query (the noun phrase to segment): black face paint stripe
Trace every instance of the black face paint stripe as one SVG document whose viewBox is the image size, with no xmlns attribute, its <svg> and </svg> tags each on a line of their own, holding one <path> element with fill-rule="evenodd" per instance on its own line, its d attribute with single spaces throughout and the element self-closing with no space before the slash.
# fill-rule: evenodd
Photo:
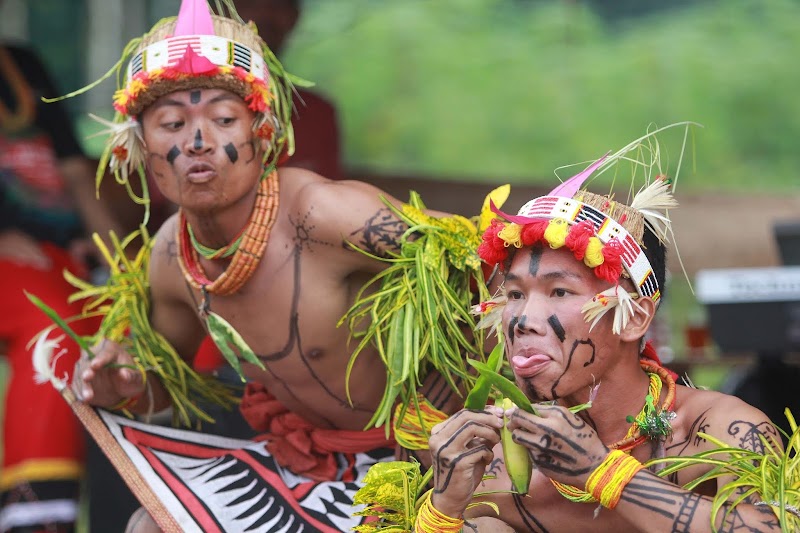
<svg viewBox="0 0 800 533">
<path fill-rule="evenodd" d="M 203 141 L 201 133 L 202 132 L 198 129 L 196 133 L 193 146 L 195 150 L 201 150 L 203 147 Z"/>
<path fill-rule="evenodd" d="M 190 92 L 190 101 L 192 104 L 196 104 L 200 102 L 201 100 L 201 91 L 197 90 L 195 90 Z"/>
<path fill-rule="evenodd" d="M 523 315 L 519 317 L 518 326 L 521 329 L 525 329 L 526 327 L 527 315 Z"/>
<path fill-rule="evenodd" d="M 532 247 L 530 252 L 529 273 L 533 276 L 537 275 L 543 250 L 541 245 L 537 245 Z"/>
<path fill-rule="evenodd" d="M 236 163 L 239 157 L 238 151 L 237 150 L 233 143 L 229 143 L 223 147 L 228 157 L 232 163 Z"/>
<path fill-rule="evenodd" d="M 548 319 L 548 323 L 550 324 L 554 331 L 557 336 L 562 343 L 565 341 L 565 331 L 562 325 L 556 315 L 551 315 Z"/>
<path fill-rule="evenodd" d="M 567 360 L 566 366 L 561 374 L 554 383 L 551 389 L 551 395 L 553 400 L 557 399 L 560 397 L 556 392 L 561 380 L 571 367 L 574 355 L 579 346 L 584 345 L 588 345 L 591 349 L 591 356 L 587 362 L 583 364 L 584 367 L 588 366 L 594 362 L 596 353 L 595 345 L 591 339 L 587 339 L 583 340 L 575 340 Z"/>
<path fill-rule="evenodd" d="M 180 154 L 180 150 L 177 146 L 173 146 L 169 151 L 166 156 L 167 161 L 171 165 L 173 165 L 176 159 Z"/>
<path fill-rule="evenodd" d="M 517 324 L 519 320 L 519 317 L 515 316 L 510 320 L 508 328 L 508 338 L 510 341 L 512 345 L 514 341 L 514 331 Z"/>
</svg>

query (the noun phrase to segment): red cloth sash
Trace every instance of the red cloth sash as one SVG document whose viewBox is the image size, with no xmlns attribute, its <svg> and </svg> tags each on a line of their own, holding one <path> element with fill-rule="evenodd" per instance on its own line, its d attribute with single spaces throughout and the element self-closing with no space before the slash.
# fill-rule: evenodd
<svg viewBox="0 0 800 533">
<path fill-rule="evenodd" d="M 393 438 L 386 439 L 384 427 L 364 431 L 325 429 L 316 427 L 298 415 L 290 411 L 270 394 L 261 383 L 247 383 L 240 408 L 245 419 L 254 430 L 263 433 L 256 440 L 267 440 L 267 449 L 279 464 L 291 470 L 295 473 L 316 481 L 331 481 L 336 480 L 339 465 L 335 457 L 336 453 L 352 454 L 366 452 L 380 448 L 394 447 L 396 444 Z"/>
</svg>

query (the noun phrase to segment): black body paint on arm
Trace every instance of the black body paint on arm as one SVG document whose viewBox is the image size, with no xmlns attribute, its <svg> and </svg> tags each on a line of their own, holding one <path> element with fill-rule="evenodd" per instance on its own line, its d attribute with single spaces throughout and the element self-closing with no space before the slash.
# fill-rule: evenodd
<svg viewBox="0 0 800 533">
<path fill-rule="evenodd" d="M 773 442 L 780 442 L 778 434 L 774 426 L 768 422 L 763 422 L 757 425 L 747 421 L 736 420 L 732 422 L 728 428 L 727 433 L 738 440 L 738 447 L 745 449 L 752 450 L 758 453 L 765 453 L 765 447 L 760 437 L 762 435 Z"/>
<path fill-rule="evenodd" d="M 542 523 L 538 521 L 535 517 L 524 504 L 522 498 L 519 494 L 514 494 L 512 495 L 515 507 L 520 516 L 528 531 L 538 533 L 547 533 L 547 530 Z"/>
<path fill-rule="evenodd" d="M 400 247 L 399 239 L 408 228 L 406 224 L 398 219 L 388 208 L 382 208 L 365 221 L 364 227 L 352 232 L 347 240 L 359 248 L 379 257 L 385 257 L 385 250 L 394 251 L 399 251 Z M 342 242 L 343 248 L 350 249 L 348 242 Z"/>
<path fill-rule="evenodd" d="M 670 530 L 676 533 L 690 533 L 697 528 L 696 522 L 701 521 L 707 526 L 708 517 L 697 512 L 703 497 L 695 493 L 687 492 L 661 479 L 637 474 L 622 493 L 621 499 L 651 512 L 673 520 Z M 747 520 L 737 509 L 729 509 L 729 504 L 725 504 L 718 514 L 724 518 L 721 527 L 717 530 L 721 533 L 775 531 L 779 526 L 773 512 L 765 507 L 763 511 L 759 508 L 758 516 L 750 515 Z"/>
</svg>

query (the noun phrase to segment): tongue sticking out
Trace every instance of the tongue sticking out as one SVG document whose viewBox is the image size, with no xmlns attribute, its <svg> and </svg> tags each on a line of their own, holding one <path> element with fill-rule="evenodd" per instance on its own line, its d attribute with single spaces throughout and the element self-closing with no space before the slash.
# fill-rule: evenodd
<svg viewBox="0 0 800 533">
<path fill-rule="evenodd" d="M 511 361 L 515 374 L 520 377 L 530 377 L 542 371 L 551 360 L 549 357 L 543 354 L 537 354 L 530 356 L 523 356 L 519 355 L 512 357 Z"/>
</svg>

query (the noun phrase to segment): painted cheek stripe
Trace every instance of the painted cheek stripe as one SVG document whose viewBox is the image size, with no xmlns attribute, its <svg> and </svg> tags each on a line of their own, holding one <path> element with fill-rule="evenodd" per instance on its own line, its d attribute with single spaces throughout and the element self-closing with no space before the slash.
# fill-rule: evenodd
<svg viewBox="0 0 800 533">
<path fill-rule="evenodd" d="M 223 147 L 228 157 L 232 163 L 236 163 L 239 157 L 238 151 L 237 150 L 233 143 L 229 143 Z"/>
<path fill-rule="evenodd" d="M 166 159 L 170 165 L 173 165 L 175 161 L 180 154 L 180 150 L 177 146 L 173 146 L 169 151 L 166 156 Z"/>
<path fill-rule="evenodd" d="M 548 318 L 548 322 L 561 342 L 563 343 L 565 340 L 565 331 L 562 325 L 556 315 L 552 315 Z"/>
</svg>

